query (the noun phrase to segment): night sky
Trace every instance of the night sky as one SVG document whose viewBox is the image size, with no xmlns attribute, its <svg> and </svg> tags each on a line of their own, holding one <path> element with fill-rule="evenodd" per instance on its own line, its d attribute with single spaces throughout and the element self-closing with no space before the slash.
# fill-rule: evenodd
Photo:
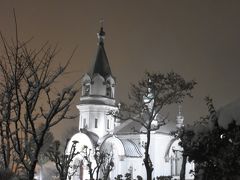
<svg viewBox="0 0 240 180">
<path fill-rule="evenodd" d="M 117 79 L 117 88 L 116 95 L 118 100 L 126 101 L 129 89 L 129 84 L 135 82 L 141 78 L 146 70 L 153 72 L 164 72 L 174 71 L 180 74 L 187 80 L 195 79 L 198 83 L 193 93 L 194 99 L 187 99 L 183 105 L 183 112 L 186 122 L 191 122 L 206 114 L 206 107 L 203 99 L 206 95 L 212 97 L 217 108 L 239 99 L 240 85 L 239 79 L 240 73 L 240 1 L 204 0 L 206 1 L 178 0 L 173 1 L 163 0 L 148 1 L 140 0 L 123 0 L 119 1 L 109 0 L 74 1 L 46 0 L 36 1 L 0 0 L 0 29 L 5 36 L 9 38 L 14 36 L 13 9 L 14 7 L 17 15 L 20 37 L 24 40 L 34 37 L 31 46 L 38 47 L 48 40 L 53 45 L 57 44 L 61 51 L 57 57 L 57 61 L 62 62 L 68 58 L 74 48 L 79 46 L 74 56 L 68 70 L 70 72 L 64 80 L 57 82 L 63 85 L 79 78 L 88 71 L 96 54 L 97 44 L 97 33 L 100 27 L 99 20 L 104 18 L 104 29 L 106 33 L 105 47 L 113 74 Z M 72 126 L 78 126 L 78 118 L 68 123 L 63 122 L 55 129 L 55 133 L 59 135 Z M 173 121 L 176 115 L 177 105 L 171 107 L 169 119 Z M 78 113 L 75 106 L 79 101 L 80 94 L 78 94 L 72 108 L 74 113 Z"/>
</svg>

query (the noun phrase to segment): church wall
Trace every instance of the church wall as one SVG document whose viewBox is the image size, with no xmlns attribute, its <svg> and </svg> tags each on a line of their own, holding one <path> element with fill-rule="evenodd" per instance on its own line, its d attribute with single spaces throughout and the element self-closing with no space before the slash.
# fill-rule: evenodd
<svg viewBox="0 0 240 180">
<path fill-rule="evenodd" d="M 138 177 L 136 176 L 142 175 L 140 176 L 144 177 L 146 176 L 144 164 L 143 166 L 143 159 L 141 158 L 126 158 L 127 164 L 126 162 L 125 171 L 126 173 L 130 173 L 132 174 L 132 178 L 136 179 Z"/>
<path fill-rule="evenodd" d="M 90 131 L 94 132 L 95 133 L 100 137 L 104 136 L 106 134 L 114 128 L 114 118 L 111 116 L 107 115 L 107 113 L 111 110 L 116 110 L 116 107 L 109 106 L 105 105 L 80 105 L 82 106 L 78 106 L 79 112 L 80 110 L 79 122 L 80 128 L 84 128 L 84 122 L 85 120 L 87 124 L 85 127 L 86 128 Z M 107 124 L 108 119 L 109 121 L 109 125 L 108 125 Z M 109 130 L 108 127 L 108 126 L 109 126 Z"/>
<path fill-rule="evenodd" d="M 118 155 L 115 155 L 114 160 L 113 158 L 114 163 L 114 167 L 110 175 L 110 178 L 113 179 L 119 175 L 119 174 L 123 174 L 122 175 L 126 173 L 126 168 L 125 170 L 126 165 L 126 161 L 122 160 L 119 156 L 118 158 Z"/>
<path fill-rule="evenodd" d="M 170 143 L 173 138 L 173 137 L 167 134 L 161 133 L 152 133 L 151 136 L 150 151 L 150 155 L 153 165 L 154 169 L 153 173 L 153 177 L 162 176 L 167 176 L 174 175 L 175 171 L 175 160 L 166 160 L 166 156 L 167 154 L 169 158 L 173 153 L 172 149 L 178 149 L 181 147 L 178 147 L 178 142 L 176 142 L 169 147 Z M 127 171 L 132 168 L 133 177 L 136 178 L 137 174 L 143 177 L 144 179 L 146 176 L 146 172 L 145 167 L 143 163 L 144 154 L 145 150 L 143 147 L 145 142 L 146 142 L 146 135 L 144 134 L 129 134 L 127 135 L 119 135 L 117 136 L 126 139 L 131 139 L 138 147 L 140 149 L 143 156 L 139 158 L 135 158 L 125 157 L 124 161 L 125 165 L 123 167 L 126 169 L 121 171 L 123 174 L 130 171 Z M 186 167 L 186 179 L 193 179 L 193 178 L 189 173 L 192 168 L 193 170 L 193 164 L 188 163 Z M 179 166 L 182 162 L 179 162 L 178 169 L 177 171 L 180 172 L 180 168 Z M 179 155 L 179 158 L 181 158 L 181 155 Z M 177 179 L 180 176 L 176 176 Z M 168 148 L 170 148 L 169 152 Z"/>
<path fill-rule="evenodd" d="M 145 177 L 145 168 L 143 164 L 142 158 L 135 158 L 125 157 L 124 160 L 118 159 L 120 158 L 115 159 L 114 163 L 114 167 L 110 175 L 110 179 L 113 179 L 119 175 L 123 175 L 123 176 L 127 173 L 131 173 L 133 179 L 136 179 L 138 175 L 142 175 L 140 176 Z"/>
<path fill-rule="evenodd" d="M 166 176 L 171 175 L 170 164 L 170 163 L 165 161 L 165 155 L 167 147 L 170 141 L 173 137 L 165 134 L 152 134 L 151 136 L 150 151 L 150 156 L 154 167 L 153 176 L 153 177 L 165 175 Z M 131 139 L 138 147 L 142 154 L 142 158 L 125 158 L 124 161 L 126 162 L 125 167 L 125 169 L 129 169 L 131 166 L 133 169 L 133 177 L 135 177 L 135 179 L 137 175 L 143 176 L 141 177 L 146 177 L 146 172 L 145 167 L 143 163 L 144 154 L 145 150 L 143 147 L 146 141 L 146 135 L 144 134 L 130 134 L 126 135 L 119 135 L 118 137 L 124 138 L 127 139 Z"/>
<path fill-rule="evenodd" d="M 165 161 L 165 155 L 167 148 L 168 145 L 170 141 L 173 137 L 169 135 L 161 133 L 155 133 L 151 134 L 150 151 L 150 157 L 152 161 L 154 169 L 153 172 L 153 177 L 162 176 L 167 176 L 171 175 L 170 167 L 170 163 Z M 146 140 L 146 136 L 145 134 L 141 134 L 140 137 L 140 141 L 143 147 Z M 143 155 L 144 155 L 145 150 L 142 146 L 141 150 Z M 145 173 L 145 166 L 143 166 L 143 170 Z"/>
<path fill-rule="evenodd" d="M 154 166 L 153 177 L 160 176 L 166 176 L 171 175 L 170 164 L 170 163 L 165 161 L 165 155 L 168 145 L 170 141 L 173 137 L 168 135 L 162 134 L 152 134 L 152 137 L 150 147 L 150 156 L 152 160 L 152 162 Z"/>
</svg>

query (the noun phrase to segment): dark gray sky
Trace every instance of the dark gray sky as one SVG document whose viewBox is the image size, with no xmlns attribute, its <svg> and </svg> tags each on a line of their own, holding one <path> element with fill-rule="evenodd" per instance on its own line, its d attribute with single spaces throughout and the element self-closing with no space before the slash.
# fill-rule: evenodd
<svg viewBox="0 0 240 180">
<path fill-rule="evenodd" d="M 144 71 L 157 71 L 165 73 L 172 70 L 180 74 L 187 80 L 193 79 L 198 82 L 193 99 L 187 99 L 183 106 L 184 115 L 187 122 L 199 119 L 200 116 L 206 114 L 206 108 L 203 99 L 207 94 L 212 97 L 217 108 L 227 104 L 239 98 L 240 86 L 240 16 L 240 1 L 204 0 L 187 0 L 163 0 L 123 0 L 119 1 L 109 0 L 84 0 L 67 1 L 53 0 L 30 1 L 20 0 L 1 0 L 0 5 L 0 29 L 7 38 L 13 36 L 14 26 L 11 9 L 15 8 L 19 26 L 20 35 L 24 40 L 34 37 L 33 44 L 37 47 L 47 41 L 53 44 L 58 44 L 61 49 L 61 53 L 57 56 L 59 62 L 63 62 L 70 54 L 74 47 L 78 44 L 78 49 L 69 68 L 71 72 L 68 79 L 62 83 L 81 77 L 83 73 L 87 72 L 95 55 L 97 44 L 96 34 L 99 29 L 99 20 L 103 18 L 106 35 L 105 46 L 112 71 L 117 80 L 117 99 L 127 100 L 129 83 L 134 83 L 143 76 Z M 61 129 L 74 124 L 78 125 L 78 119 L 69 123 L 61 123 L 58 127 L 58 133 L 62 133 Z M 174 119 L 176 114 L 173 110 L 170 117 Z M 74 103 L 78 104 L 79 94 Z M 172 106 L 172 109 L 177 110 L 177 106 Z"/>
</svg>

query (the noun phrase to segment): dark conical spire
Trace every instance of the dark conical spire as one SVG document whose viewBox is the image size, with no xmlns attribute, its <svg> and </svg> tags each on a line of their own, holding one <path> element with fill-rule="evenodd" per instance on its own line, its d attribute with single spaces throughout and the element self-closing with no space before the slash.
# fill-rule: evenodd
<svg viewBox="0 0 240 180">
<path fill-rule="evenodd" d="M 105 51 L 104 46 L 105 33 L 103 29 L 103 28 L 102 24 L 99 33 L 97 33 L 98 39 L 98 46 L 97 53 L 94 64 L 93 65 L 90 71 L 90 76 L 92 76 L 96 74 L 99 74 L 105 78 L 106 78 L 110 75 L 112 75 L 110 67 L 107 56 Z"/>
</svg>

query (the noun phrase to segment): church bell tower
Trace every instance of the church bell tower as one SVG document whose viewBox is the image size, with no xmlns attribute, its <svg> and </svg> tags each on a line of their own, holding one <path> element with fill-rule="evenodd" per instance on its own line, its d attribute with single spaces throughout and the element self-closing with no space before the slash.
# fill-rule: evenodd
<svg viewBox="0 0 240 180">
<path fill-rule="evenodd" d="M 110 111 L 117 111 L 115 99 L 115 79 L 112 74 L 104 46 L 105 34 L 102 26 L 97 34 L 98 40 L 97 54 L 91 67 L 89 72 L 84 75 L 81 81 L 82 89 L 82 93 L 80 99 L 80 103 L 77 107 L 79 110 L 80 115 L 79 116 L 79 129 L 80 131 L 84 129 L 94 133 L 100 138 L 107 134 L 112 132 L 114 128 L 114 123 L 115 121 L 113 117 L 107 114 Z"/>
</svg>

